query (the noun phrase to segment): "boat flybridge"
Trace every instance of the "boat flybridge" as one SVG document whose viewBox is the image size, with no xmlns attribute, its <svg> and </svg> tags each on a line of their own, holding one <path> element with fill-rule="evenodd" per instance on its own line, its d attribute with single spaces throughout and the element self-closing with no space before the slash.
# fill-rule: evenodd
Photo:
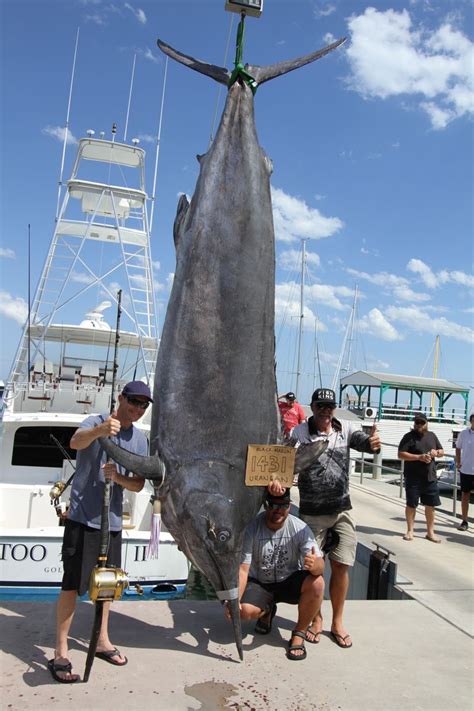
<svg viewBox="0 0 474 711">
<path fill-rule="evenodd" d="M 148 216 L 149 199 L 145 190 L 145 152 L 134 138 L 131 145 L 102 137 L 94 139 L 90 130 L 87 138 L 80 139 L 70 178 L 63 187 L 54 232 L 36 291 L 4 391 L 2 415 L 0 549 L 2 589 L 56 589 L 61 579 L 60 551 L 63 528 L 57 514 L 67 506 L 69 488 L 52 507 L 51 488 L 56 481 L 66 482 L 74 470 L 75 452 L 68 447 L 73 432 L 87 415 L 110 412 L 115 339 L 116 308 L 119 288 L 122 292 L 116 395 L 129 380 L 141 379 L 152 386 L 158 343 Z M 187 563 L 168 531 L 161 530 L 159 559 L 147 559 L 145 553 L 150 533 L 151 512 L 148 504 L 152 488 L 148 483 L 140 494 L 125 492 L 123 566 L 132 578 L 153 587 L 164 584 L 171 590 L 182 590 L 187 576 Z M 150 411 L 137 423 L 148 435 Z M 108 323 L 104 314 L 109 308 L 112 315 Z"/>
</svg>

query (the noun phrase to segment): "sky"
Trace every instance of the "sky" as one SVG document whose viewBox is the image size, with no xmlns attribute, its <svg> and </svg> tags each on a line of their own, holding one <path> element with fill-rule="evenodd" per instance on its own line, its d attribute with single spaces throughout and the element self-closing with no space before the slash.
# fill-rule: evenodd
<svg viewBox="0 0 474 711">
<path fill-rule="evenodd" d="M 243 59 L 260 66 L 298 57 L 347 36 L 345 44 L 319 61 L 263 85 L 254 96 L 259 143 L 274 163 L 271 180 L 276 243 L 276 344 L 278 391 L 297 390 L 299 401 L 307 403 L 315 386 L 331 386 L 337 377 L 359 369 L 428 377 L 433 374 L 435 338 L 440 335 L 439 376 L 473 389 L 474 282 L 473 269 L 473 9 L 470 0 L 379 0 L 371 3 L 352 0 L 265 0 L 262 17 L 246 19 Z M 1 191 L 0 378 L 6 380 L 28 310 L 27 256 L 28 228 L 31 224 L 31 286 L 36 286 L 52 235 L 67 104 L 76 33 L 80 30 L 64 176 L 70 172 L 78 139 L 89 129 L 109 131 L 114 121 L 123 135 L 134 55 L 136 62 L 128 132 L 147 152 L 147 188 L 151 194 L 165 61 L 155 42 L 158 37 L 185 53 L 218 66 L 233 67 L 238 16 L 224 10 L 224 0 L 140 0 L 126 3 L 115 0 L 1 0 Z M 169 61 L 159 156 L 152 252 L 159 319 L 162 324 L 175 268 L 172 228 L 180 193 L 192 196 L 199 169 L 196 155 L 206 152 L 225 102 L 225 89 L 208 78 Z M 304 277 L 303 335 L 299 342 L 302 270 Z M 300 347 L 300 378 L 296 380 L 298 343 Z M 307 258 L 302 269 L 303 242 Z"/>
</svg>

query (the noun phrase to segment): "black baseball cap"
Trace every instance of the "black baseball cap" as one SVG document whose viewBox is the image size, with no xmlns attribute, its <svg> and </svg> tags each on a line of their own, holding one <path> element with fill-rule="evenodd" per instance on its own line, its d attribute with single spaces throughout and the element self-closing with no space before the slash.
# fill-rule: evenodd
<svg viewBox="0 0 474 711">
<path fill-rule="evenodd" d="M 150 389 L 148 385 L 141 381 L 131 381 L 125 385 L 122 391 L 122 395 L 127 396 L 138 396 L 145 397 L 151 402 L 153 402 Z"/>
<path fill-rule="evenodd" d="M 316 404 L 322 404 L 334 407 L 336 406 L 336 400 L 335 391 L 331 389 L 325 388 L 319 388 L 314 391 L 311 400 L 311 405 Z"/>
<path fill-rule="evenodd" d="M 290 488 L 286 488 L 283 494 L 279 496 L 273 495 L 267 489 L 265 500 L 266 502 L 287 503 L 291 502 L 290 492 Z"/>
<path fill-rule="evenodd" d="M 427 423 L 428 421 L 428 420 L 425 414 L 421 412 L 417 412 L 419 413 L 415 413 L 414 417 L 414 421 L 422 421 L 423 423 Z"/>
<path fill-rule="evenodd" d="M 295 400 L 296 398 L 295 394 L 292 392 L 288 392 L 285 396 L 286 399 L 291 400 Z"/>
</svg>

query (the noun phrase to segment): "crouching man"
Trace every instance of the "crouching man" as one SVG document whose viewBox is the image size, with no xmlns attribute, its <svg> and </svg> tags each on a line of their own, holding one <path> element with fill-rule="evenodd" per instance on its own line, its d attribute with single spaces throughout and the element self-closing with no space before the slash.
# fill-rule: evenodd
<svg viewBox="0 0 474 711">
<path fill-rule="evenodd" d="M 289 513 L 290 501 L 290 490 L 286 489 L 280 497 L 267 493 L 265 503 L 265 511 L 259 514 L 247 527 L 245 532 L 239 576 L 240 611 L 242 620 L 258 620 L 254 631 L 260 634 L 269 634 L 279 601 L 298 605 L 298 619 L 288 645 L 287 658 L 291 660 L 302 660 L 306 658 L 305 641 L 316 644 L 320 638 L 320 630 L 316 626 L 320 618 L 319 614 L 324 592 L 324 580 L 322 576 L 324 565 L 322 555 L 311 530 L 304 522 Z M 231 618 L 226 605 L 226 617 Z"/>
</svg>

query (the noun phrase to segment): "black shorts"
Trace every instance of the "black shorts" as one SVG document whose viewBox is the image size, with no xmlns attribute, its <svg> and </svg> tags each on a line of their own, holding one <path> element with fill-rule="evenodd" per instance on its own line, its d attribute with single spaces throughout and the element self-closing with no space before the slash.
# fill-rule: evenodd
<svg viewBox="0 0 474 711">
<path fill-rule="evenodd" d="M 437 481 L 429 481 L 425 478 L 409 476 L 405 478 L 406 500 L 407 507 L 416 508 L 419 502 L 426 506 L 439 506 L 441 502 L 439 497 L 439 493 Z"/>
<path fill-rule="evenodd" d="M 470 492 L 474 490 L 474 475 L 468 474 L 464 474 L 460 471 L 460 483 L 461 491 L 465 493 Z"/>
<path fill-rule="evenodd" d="M 248 582 L 241 600 L 243 604 L 247 603 L 266 611 L 270 611 L 272 607 L 273 603 L 284 602 L 290 604 L 298 604 L 301 593 L 301 589 L 305 579 L 312 574 L 307 571 L 297 571 L 281 582 L 268 584 L 260 582 L 253 578 L 249 578 Z"/>
<path fill-rule="evenodd" d="M 100 530 L 66 519 L 62 550 L 63 571 L 62 590 L 69 591 L 77 591 L 79 595 L 83 595 L 88 589 L 91 573 L 97 562 L 100 546 Z M 122 531 L 111 531 L 109 535 L 109 544 L 107 565 L 121 567 L 121 545 Z"/>
</svg>

